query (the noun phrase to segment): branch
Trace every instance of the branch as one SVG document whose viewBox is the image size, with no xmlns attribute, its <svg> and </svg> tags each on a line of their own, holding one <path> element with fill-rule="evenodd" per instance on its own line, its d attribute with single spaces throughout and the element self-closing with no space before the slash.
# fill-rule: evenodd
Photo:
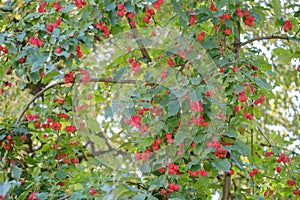
<svg viewBox="0 0 300 200">
<path fill-rule="evenodd" d="M 222 194 L 222 200 L 229 200 L 230 196 L 230 192 L 231 180 L 231 174 L 229 173 L 225 173 L 224 176 L 224 182 Z M 229 160 L 230 156 L 229 153 L 227 153 L 226 158 L 228 158 Z"/>
<path fill-rule="evenodd" d="M 125 181 L 125 183 L 130 185 L 134 185 L 138 187 L 138 189 L 142 189 L 141 188 L 147 191 L 149 189 L 147 188 L 140 183 L 136 183 L 131 181 Z"/>
<path fill-rule="evenodd" d="M 293 37 L 296 37 L 299 32 L 300 32 L 300 28 L 299 28 L 296 33 L 295 33 Z"/>
<path fill-rule="evenodd" d="M 259 127 L 256 128 L 258 129 L 260 134 L 265 138 L 269 145 L 268 146 L 268 147 L 272 147 L 273 146 L 269 140 Z"/>
<path fill-rule="evenodd" d="M 222 200 L 228 200 L 230 199 L 230 195 L 231 179 L 232 178 L 230 173 L 225 173 L 224 176 L 224 182 L 222 192 Z M 240 46 L 238 45 L 240 42 L 240 23 L 238 22 L 236 22 L 237 29 L 238 35 L 235 36 L 234 41 L 234 48 L 235 58 L 238 59 L 240 55 Z M 229 119 L 227 123 L 228 123 L 228 129 L 230 126 L 231 120 L 234 116 L 234 113 Z M 228 151 L 226 157 L 228 159 L 230 159 L 230 155 Z M 231 166 L 232 168 L 232 163 Z"/>
<path fill-rule="evenodd" d="M 136 81 L 134 80 L 119 80 L 119 81 L 111 79 L 112 78 L 91 78 L 89 82 L 105 82 L 112 83 L 127 84 L 136 84 Z"/>
<path fill-rule="evenodd" d="M 241 27 L 239 22 L 236 22 L 237 29 L 238 35 L 237 34 L 234 38 L 234 48 L 235 58 L 238 59 L 240 55 L 240 49 L 242 45 L 241 46 L 240 35 Z"/>
<path fill-rule="evenodd" d="M 133 20 L 129 18 L 128 19 L 129 25 L 136 41 L 143 57 L 146 58 L 148 63 L 151 62 L 152 62 L 152 60 L 148 53 L 148 52 L 145 47 L 143 43 L 139 33 L 136 26 L 130 22 L 134 21 Z"/>
<path fill-rule="evenodd" d="M 272 39 L 276 39 L 289 40 L 287 41 L 291 40 L 296 39 L 298 38 L 283 36 L 276 35 L 273 35 L 269 36 L 264 36 L 253 38 L 245 42 L 238 43 L 237 45 L 241 47 L 247 44 L 251 43 L 255 41 L 265 40 Z"/>
<path fill-rule="evenodd" d="M 41 90 L 26 104 L 24 108 L 18 116 L 16 121 L 14 125 L 14 126 L 18 126 L 16 125 L 19 124 L 20 121 L 23 116 L 28 109 L 29 107 L 34 101 L 48 90 L 56 86 L 57 85 L 63 85 L 67 83 L 60 81 L 62 82 L 56 82 L 47 86 Z M 136 81 L 134 80 L 119 80 L 119 81 L 108 78 L 91 78 L 89 82 L 107 82 L 112 83 L 129 84 L 136 84 Z"/>
<path fill-rule="evenodd" d="M 266 178 L 274 180 L 278 182 L 282 182 L 281 181 L 275 178 L 262 174 L 261 176 Z"/>
<path fill-rule="evenodd" d="M 54 83 L 50 85 L 49 85 L 40 91 L 29 101 L 21 112 L 18 116 L 16 121 L 15 123 L 15 127 L 18 124 L 25 113 L 26 111 L 33 102 L 40 96 L 45 92 L 50 89 L 57 85 L 60 85 L 65 83 L 63 82 L 58 82 Z"/>
<path fill-rule="evenodd" d="M 64 200 L 70 197 L 70 195 L 67 195 L 67 196 L 59 198 L 59 200 Z"/>
<path fill-rule="evenodd" d="M 254 133 L 252 128 L 251 131 L 251 152 L 252 162 L 252 166 L 254 166 Z M 255 186 L 256 185 L 252 184 L 252 195 L 254 195 L 255 191 Z M 253 184 L 254 182 L 254 177 L 251 177 L 251 180 Z M 253 115 L 253 110 L 252 113 Z"/>
</svg>

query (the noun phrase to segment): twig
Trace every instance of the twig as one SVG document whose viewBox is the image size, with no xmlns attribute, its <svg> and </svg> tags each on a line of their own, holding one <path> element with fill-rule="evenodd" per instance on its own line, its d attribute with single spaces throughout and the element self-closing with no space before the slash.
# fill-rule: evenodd
<svg viewBox="0 0 300 200">
<path fill-rule="evenodd" d="M 33 102 L 40 96 L 45 92 L 50 89 L 56 86 L 56 85 L 60 85 L 65 83 L 63 82 L 55 82 L 57 83 L 52 83 L 54 84 L 49 85 L 40 91 L 29 101 L 21 112 L 18 116 L 16 121 L 14 125 L 15 127 L 18 123 L 19 124 L 20 121 L 22 117 L 25 113 L 26 111 Z"/>
<path fill-rule="evenodd" d="M 234 179 L 232 179 L 233 184 L 234 188 L 235 193 L 236 192 L 238 188 L 238 187 Z"/>
<path fill-rule="evenodd" d="M 262 178 L 263 177 L 274 180 L 278 182 L 282 182 L 277 179 L 266 175 L 262 174 Z"/>
<path fill-rule="evenodd" d="M 130 182 L 132 181 L 127 181 L 124 183 L 131 185 L 135 185 L 139 188 L 137 189 L 141 189 L 141 188 L 147 191 L 149 189 L 147 188 L 140 183 Z"/>
<path fill-rule="evenodd" d="M 135 195 L 126 195 L 122 197 L 120 198 L 122 199 L 130 199 Z"/>
<path fill-rule="evenodd" d="M 60 81 L 62 82 L 56 82 L 47 86 L 40 91 L 26 104 L 24 108 L 18 116 L 16 121 L 14 125 L 16 127 L 19 123 L 21 119 L 29 107 L 37 98 L 43 94 L 48 90 L 56 86 L 57 85 L 63 85 L 67 83 Z M 89 82 L 107 82 L 112 83 L 129 84 L 136 84 L 136 81 L 134 80 L 119 80 L 119 81 L 107 78 L 91 78 Z"/>
<path fill-rule="evenodd" d="M 186 60 L 183 64 L 179 64 L 174 66 L 176 67 L 180 66 L 181 68 L 177 71 L 181 72 L 183 71 L 183 70 L 186 66 L 186 65 L 189 61 L 190 60 Z"/>
<path fill-rule="evenodd" d="M 265 138 L 269 145 L 270 148 L 272 145 L 268 139 L 264 134 L 260 128 L 258 126 L 257 128 L 263 137 Z"/>
<path fill-rule="evenodd" d="M 128 17 L 128 22 L 132 32 L 138 45 L 142 55 L 143 55 L 143 57 L 147 59 L 147 63 L 152 62 L 152 60 L 148 53 L 148 52 L 145 47 L 143 43 L 139 33 L 136 26 L 132 23 L 131 23 L 133 20 L 129 18 Z"/>
<path fill-rule="evenodd" d="M 70 195 L 65 196 L 58 199 L 60 200 L 64 200 L 70 197 Z"/>
<path fill-rule="evenodd" d="M 293 37 L 296 37 L 299 32 L 300 32 L 300 28 L 299 28 L 296 33 L 295 33 Z"/>
<path fill-rule="evenodd" d="M 254 166 L 254 133 L 252 128 L 251 131 L 251 152 L 252 162 L 252 166 Z M 252 184 L 252 195 L 254 195 L 255 191 L 255 189 L 254 184 Z M 254 183 L 254 177 L 251 177 L 251 179 L 252 183 Z"/>
<path fill-rule="evenodd" d="M 117 81 L 119 80 L 114 80 L 110 78 L 91 78 L 89 82 L 105 82 L 112 83 L 127 84 L 136 84 L 136 81 L 134 80 L 121 80 Z"/>
<path fill-rule="evenodd" d="M 278 35 L 264 36 L 253 38 L 245 42 L 238 43 L 234 43 L 236 44 L 240 47 L 244 46 L 245 45 L 251 43 L 255 41 L 266 40 L 271 39 L 275 39 L 290 40 L 297 39 L 296 37 L 295 39 L 296 33 L 294 37 L 280 36 Z"/>
</svg>

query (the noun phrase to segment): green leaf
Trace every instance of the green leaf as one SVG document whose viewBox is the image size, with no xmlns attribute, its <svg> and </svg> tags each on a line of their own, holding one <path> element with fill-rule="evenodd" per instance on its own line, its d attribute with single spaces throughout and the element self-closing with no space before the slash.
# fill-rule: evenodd
<svg viewBox="0 0 300 200">
<path fill-rule="evenodd" d="M 236 141 L 232 147 L 243 155 L 250 155 L 250 149 L 247 144 L 242 141 Z"/>
<path fill-rule="evenodd" d="M 170 99 L 169 95 L 166 94 L 161 97 L 161 101 L 159 102 L 162 108 L 163 107 L 164 107 L 168 105 L 170 101 Z"/>
<path fill-rule="evenodd" d="M 180 15 L 179 20 L 179 22 L 182 27 L 186 28 L 188 24 L 186 20 L 184 20 Z"/>
<path fill-rule="evenodd" d="M 77 200 L 83 198 L 83 196 L 81 192 L 77 191 L 71 194 L 73 195 L 70 196 L 70 200 Z"/>
<path fill-rule="evenodd" d="M 49 53 L 45 52 L 44 53 L 36 54 L 32 54 L 27 57 L 26 61 L 32 66 L 31 71 L 32 72 L 37 72 L 41 67 L 44 63 L 45 62 L 46 62 L 49 56 Z"/>
<path fill-rule="evenodd" d="M 231 152 L 231 158 L 236 165 L 239 169 L 243 170 L 243 164 L 241 160 L 237 154 L 233 152 Z"/>
<path fill-rule="evenodd" d="M 150 191 L 156 188 L 158 188 L 162 186 L 165 178 L 165 176 L 160 176 L 158 177 L 151 182 L 149 183 L 149 187 L 150 186 L 148 190 Z"/>
<path fill-rule="evenodd" d="M 174 0 L 171 1 L 171 2 L 174 8 L 175 12 L 177 12 L 181 18 L 185 21 L 188 21 L 189 19 L 189 17 L 187 13 L 183 11 L 183 9 L 180 4 L 179 4 Z"/>
<path fill-rule="evenodd" d="M 174 100 L 170 102 L 168 106 L 168 113 L 169 117 L 172 116 L 176 115 L 178 113 L 180 105 L 179 102 L 180 101 Z"/>
<path fill-rule="evenodd" d="M 177 132 L 177 133 L 174 139 L 175 144 L 177 145 L 183 142 L 187 135 L 185 133 L 181 132 Z"/>
<path fill-rule="evenodd" d="M 285 64 L 290 63 L 290 62 L 293 57 L 297 57 L 297 55 L 299 58 L 299 55 L 296 54 L 298 53 L 293 54 L 290 49 L 286 49 L 279 47 L 275 49 L 274 48 L 273 53 L 278 56 L 278 62 L 281 64 Z"/>
<path fill-rule="evenodd" d="M 251 196 L 258 200 L 265 200 L 266 198 L 262 196 L 256 195 L 249 195 Z"/>
<path fill-rule="evenodd" d="M 35 195 L 35 199 L 38 198 L 41 200 L 45 200 L 48 199 L 49 193 L 43 192 L 44 193 L 39 193 Z"/>
<path fill-rule="evenodd" d="M 101 131 L 100 126 L 100 125 L 97 121 L 93 119 L 89 119 L 88 121 L 87 119 L 87 125 L 91 130 L 96 131 Z"/>
<path fill-rule="evenodd" d="M 4 34 L 2 33 L 0 33 L 0 43 L 1 45 L 4 41 Z"/>
<path fill-rule="evenodd" d="M 238 85 L 234 87 L 236 95 L 237 94 L 238 94 L 244 91 L 245 90 L 245 86 L 240 86 Z"/>
<path fill-rule="evenodd" d="M 218 61 L 220 67 L 221 66 L 225 66 L 230 63 L 232 62 L 230 61 L 229 57 L 224 57 L 224 58 Z"/>
<path fill-rule="evenodd" d="M 74 6 L 75 5 L 71 4 L 67 6 L 62 8 L 60 12 L 63 13 L 67 13 L 73 10 L 74 8 Z"/>
<path fill-rule="evenodd" d="M 6 134 L 2 134 L 1 136 L 0 134 L 0 140 L 2 140 L 6 138 Z"/>
<path fill-rule="evenodd" d="M 56 71 L 53 71 L 45 75 L 42 79 L 42 83 L 45 84 L 52 81 L 56 75 L 57 77 L 58 73 L 59 75 L 60 73 Z"/>
<path fill-rule="evenodd" d="M 153 196 L 151 196 L 149 197 L 148 195 L 148 199 L 151 200 L 159 200 L 159 199 Z"/>
<path fill-rule="evenodd" d="M 224 20 L 224 24 L 229 28 L 232 30 L 233 30 L 234 26 L 234 25 L 233 21 L 229 20 Z"/>
<path fill-rule="evenodd" d="M 212 166 L 216 168 L 217 170 L 221 170 L 227 172 L 229 172 L 231 168 L 231 164 L 229 160 L 227 159 L 223 159 L 217 158 L 219 159 L 215 159 L 212 163 Z"/>
<path fill-rule="evenodd" d="M 116 4 L 114 3 L 109 3 L 109 1 L 105 0 L 104 0 L 105 8 L 107 11 L 110 11 L 115 9 L 116 8 Z M 128 11 L 127 9 L 126 11 Z"/>
<path fill-rule="evenodd" d="M 256 77 L 253 78 L 257 85 L 265 89 L 272 89 L 272 86 L 268 83 L 267 83 L 265 79 L 260 78 Z"/>
<path fill-rule="evenodd" d="M 209 37 L 205 40 L 200 42 L 200 44 L 203 48 L 207 49 L 214 48 L 218 48 L 218 44 L 216 39 L 212 37 Z"/>
<path fill-rule="evenodd" d="M 281 7 L 280 0 L 272 0 L 271 4 L 274 9 L 275 16 L 278 18 L 281 17 Z"/>
<path fill-rule="evenodd" d="M 139 193 L 133 197 L 133 200 L 142 200 L 146 199 L 147 195 L 143 193 Z"/>
<path fill-rule="evenodd" d="M 34 179 L 37 178 L 40 173 L 41 169 L 38 167 L 34 168 L 34 169 L 32 173 L 32 176 Z"/>
<path fill-rule="evenodd" d="M 22 42 L 25 36 L 26 36 L 26 32 L 24 31 L 16 35 L 16 37 L 17 41 Z"/>
<path fill-rule="evenodd" d="M 152 105 L 151 104 L 147 102 L 143 102 L 141 105 L 142 107 L 147 108 L 152 108 Z"/>
<path fill-rule="evenodd" d="M 124 4 L 124 6 L 126 11 L 129 12 L 133 12 L 134 13 L 135 12 L 134 7 L 133 5 L 127 2 Z"/>
<path fill-rule="evenodd" d="M 255 12 L 251 11 L 250 12 L 249 11 L 250 15 L 254 16 L 256 22 L 261 22 L 263 19 L 263 17 L 259 14 Z"/>
<path fill-rule="evenodd" d="M 17 200 L 22 200 L 26 199 L 26 198 L 28 195 L 30 191 L 28 190 L 24 191 L 21 195 L 19 195 Z"/>
<path fill-rule="evenodd" d="M 195 51 L 187 51 L 186 54 L 187 59 L 193 59 L 197 57 L 198 55 L 199 54 Z"/>
<path fill-rule="evenodd" d="M 222 1 L 217 1 L 215 5 L 218 10 L 220 10 L 228 4 L 228 0 L 220 0 Z"/>
<path fill-rule="evenodd" d="M 123 76 L 126 72 L 127 68 L 128 69 L 127 65 L 126 67 L 124 67 L 120 69 L 116 72 L 113 74 L 113 80 L 119 81 Z"/>
<path fill-rule="evenodd" d="M 60 53 L 55 53 L 55 55 L 60 57 L 64 56 L 65 58 L 69 58 L 70 57 L 70 53 L 66 52 L 68 51 L 64 51 Z"/>
<path fill-rule="evenodd" d="M 60 33 L 60 29 L 55 27 L 52 32 L 51 35 L 51 37 L 55 37 L 53 38 L 59 37 Z"/>
<path fill-rule="evenodd" d="M 0 182 L 0 195 L 5 196 L 8 192 L 11 186 L 11 185 L 12 184 L 7 181 L 3 182 Z"/>
<path fill-rule="evenodd" d="M 111 107 L 110 107 L 106 109 L 105 112 L 105 117 L 106 119 L 110 117 L 112 117 L 113 114 L 112 109 Z"/>
<path fill-rule="evenodd" d="M 198 155 L 202 154 L 203 156 L 202 151 L 203 153 L 203 147 L 200 145 L 198 145 L 194 148 L 193 149 L 194 154 Z"/>
<path fill-rule="evenodd" d="M 151 172 L 151 168 L 148 162 L 143 162 L 141 169 L 140 169 L 143 174 L 147 174 Z"/>
<path fill-rule="evenodd" d="M 6 74 L 7 68 L 8 70 L 9 66 L 2 66 L 0 70 L 0 80 L 1 82 L 3 78 Z"/>
<path fill-rule="evenodd" d="M 206 137 L 206 135 L 204 134 L 199 134 L 201 135 L 197 135 L 194 140 L 197 144 L 199 144 L 205 141 Z"/>
<path fill-rule="evenodd" d="M 154 138 L 143 138 L 145 139 L 141 139 L 140 143 L 141 147 L 147 147 L 151 145 L 154 141 Z"/>
<path fill-rule="evenodd" d="M 190 82 L 191 80 L 192 84 L 197 85 L 199 85 L 201 80 L 201 77 L 199 76 L 195 77 L 190 77 Z"/>
<path fill-rule="evenodd" d="M 32 72 L 34 73 L 30 73 L 29 76 L 30 80 L 34 83 L 36 83 L 40 80 L 40 76 L 39 76 L 38 72 Z"/>
<path fill-rule="evenodd" d="M 55 175 L 56 178 L 59 179 L 63 179 L 67 177 L 68 176 L 67 172 L 63 170 L 59 170 Z"/>
<path fill-rule="evenodd" d="M 22 169 L 16 166 L 12 165 L 11 164 L 12 171 L 11 172 L 11 176 L 16 179 L 19 180 L 22 173 Z"/>
<path fill-rule="evenodd" d="M 237 138 L 238 136 L 237 132 L 235 132 L 237 131 L 232 129 L 230 130 L 229 131 L 224 133 L 224 135 L 232 138 Z"/>
</svg>

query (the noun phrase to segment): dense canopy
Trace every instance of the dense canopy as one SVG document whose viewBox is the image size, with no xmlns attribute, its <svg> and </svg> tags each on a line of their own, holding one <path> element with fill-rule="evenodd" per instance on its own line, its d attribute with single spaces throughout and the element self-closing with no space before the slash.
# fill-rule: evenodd
<svg viewBox="0 0 300 200">
<path fill-rule="evenodd" d="M 299 145 L 300 81 L 300 2 L 289 0 L 248 1 L 240 0 L 146 0 L 84 0 L 64 1 L 52 0 L 40 1 L 26 0 L 22 1 L 2 0 L 0 4 L 0 109 L 0 199 L 61 199 L 117 199 L 150 200 L 167 199 L 171 200 L 190 199 L 299 199 L 300 191 Z"/>
</svg>

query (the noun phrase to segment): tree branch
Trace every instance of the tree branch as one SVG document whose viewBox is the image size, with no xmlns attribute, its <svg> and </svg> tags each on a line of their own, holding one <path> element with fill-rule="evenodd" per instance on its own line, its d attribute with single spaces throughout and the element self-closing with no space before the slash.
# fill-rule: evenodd
<svg viewBox="0 0 300 200">
<path fill-rule="evenodd" d="M 60 200 L 64 200 L 70 197 L 70 195 L 65 196 L 58 199 Z"/>
<path fill-rule="evenodd" d="M 138 187 L 138 189 L 143 189 L 147 191 L 149 189 L 147 188 L 143 185 L 141 183 L 137 183 L 130 181 L 125 181 L 125 183 L 130 185 L 134 185 Z"/>
<path fill-rule="evenodd" d="M 147 63 L 152 62 L 152 60 L 148 53 L 148 52 L 145 47 L 143 43 L 139 33 L 136 26 L 132 23 L 131 23 L 133 20 L 129 18 L 128 17 L 128 22 L 135 39 L 140 50 L 143 57 L 147 59 Z"/>
<path fill-rule="evenodd" d="M 25 113 L 28 109 L 29 107 L 34 101 L 48 90 L 56 86 L 57 85 L 62 85 L 66 84 L 66 83 L 62 81 L 60 82 L 56 82 L 49 85 L 44 88 L 37 93 L 25 106 L 18 116 L 16 121 L 14 125 L 15 126 L 17 126 L 19 123 L 21 119 Z M 119 80 L 119 81 L 108 78 L 91 78 L 89 82 L 107 82 L 111 83 L 128 84 L 136 84 L 136 81 L 134 80 Z"/>
<path fill-rule="evenodd" d="M 297 39 L 299 38 L 291 37 L 276 35 L 272 35 L 270 36 L 264 36 L 253 38 L 247 41 L 239 43 L 236 44 L 240 47 L 241 47 L 247 44 L 251 43 L 255 41 L 265 40 L 272 39 L 279 39 L 286 40 L 290 41 L 289 40 Z M 295 35 L 296 37 L 296 34 Z"/>
<path fill-rule="evenodd" d="M 14 125 L 15 127 L 18 124 L 25 113 L 26 111 L 33 102 L 40 96 L 45 92 L 50 89 L 56 86 L 56 85 L 60 85 L 65 83 L 63 82 L 58 82 L 51 84 L 44 88 L 40 91 L 29 101 L 21 112 L 18 116 L 16 121 Z"/>
<path fill-rule="evenodd" d="M 251 152 L 252 162 L 252 166 L 254 166 L 254 133 L 252 128 L 251 131 Z M 255 188 L 254 184 L 253 184 L 252 185 L 252 194 L 253 196 L 255 192 Z M 251 177 L 252 184 L 253 183 L 254 183 L 254 177 Z M 253 112 L 252 113 L 253 115 Z"/>
<path fill-rule="evenodd" d="M 231 174 L 229 173 L 225 173 L 224 176 L 224 182 L 222 194 L 222 200 L 229 200 L 230 196 L 230 192 L 231 180 Z M 227 153 L 226 158 L 228 158 L 229 160 L 230 156 L 229 153 Z"/>
<path fill-rule="evenodd" d="M 272 147 L 272 145 L 268 138 L 266 136 L 258 126 L 257 129 L 258 129 L 260 134 L 265 138 L 269 145 L 268 146 L 268 147 Z"/>
<path fill-rule="evenodd" d="M 89 82 L 105 82 L 112 83 L 127 84 L 136 84 L 136 81 L 134 80 L 119 80 L 119 81 L 111 79 L 112 78 L 91 78 Z"/>
<path fill-rule="evenodd" d="M 231 179 L 231 174 L 229 173 L 225 173 L 224 176 L 224 181 L 222 193 L 222 200 L 228 200 L 230 199 L 230 195 Z M 234 38 L 234 48 L 235 58 L 238 59 L 240 55 L 240 22 L 236 22 L 236 24 L 238 35 L 237 34 Z M 233 115 L 232 114 L 228 121 L 228 129 L 230 126 L 231 119 L 235 116 Z M 226 158 L 230 159 L 230 156 L 229 151 L 226 156 Z M 232 168 L 232 163 L 231 166 Z"/>
<path fill-rule="evenodd" d="M 300 27 L 296 32 L 293 37 L 296 37 L 299 32 L 300 32 Z"/>
</svg>

